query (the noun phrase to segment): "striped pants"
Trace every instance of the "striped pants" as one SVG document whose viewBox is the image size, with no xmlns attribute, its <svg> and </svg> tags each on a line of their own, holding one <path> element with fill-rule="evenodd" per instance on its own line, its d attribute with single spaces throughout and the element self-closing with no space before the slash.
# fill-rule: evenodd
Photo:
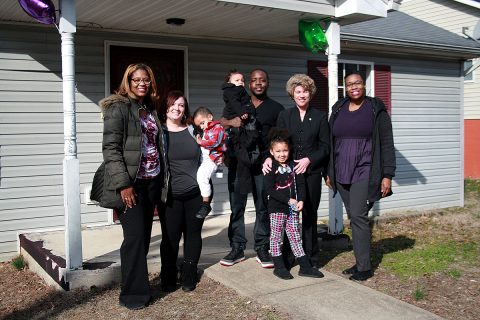
<svg viewBox="0 0 480 320">
<path fill-rule="evenodd" d="M 283 240 L 283 235 L 284 231 L 285 231 L 289 240 L 293 254 L 297 257 L 300 257 L 305 255 L 302 245 L 301 234 L 299 226 L 299 212 L 293 212 L 289 214 L 278 212 L 274 213 L 270 213 L 270 226 L 271 230 L 270 237 L 270 252 L 272 256 L 279 256 L 282 254 L 281 247 Z"/>
</svg>

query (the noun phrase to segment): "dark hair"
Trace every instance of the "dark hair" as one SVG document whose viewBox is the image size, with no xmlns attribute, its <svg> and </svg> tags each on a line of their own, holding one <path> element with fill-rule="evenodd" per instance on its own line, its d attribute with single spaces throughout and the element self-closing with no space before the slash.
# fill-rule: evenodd
<svg viewBox="0 0 480 320">
<path fill-rule="evenodd" d="M 345 81 L 349 76 L 355 75 L 358 75 L 362 80 L 365 84 L 365 78 L 360 73 L 355 71 L 350 71 L 352 72 L 347 73 L 344 78 Z"/>
<path fill-rule="evenodd" d="M 271 149 L 273 145 L 277 143 L 285 143 L 290 146 L 290 135 L 287 129 L 276 127 L 272 127 L 269 132 L 268 139 L 269 137 L 270 144 L 269 142 L 269 146 Z"/>
<path fill-rule="evenodd" d="M 192 118 L 195 119 L 197 115 L 201 115 L 207 117 L 210 115 L 214 116 L 213 115 L 213 112 L 212 114 L 211 110 L 204 106 L 201 106 L 197 108 L 193 114 Z"/>
<path fill-rule="evenodd" d="M 241 74 L 243 77 L 243 74 L 239 71 L 236 69 L 231 69 L 227 75 L 226 76 L 224 80 L 226 81 L 224 82 L 230 82 L 230 77 L 235 74 Z"/>
<path fill-rule="evenodd" d="M 182 124 L 191 124 L 191 118 L 189 110 L 188 103 L 186 96 L 184 95 L 182 91 L 178 90 L 173 90 L 168 92 L 167 96 L 162 106 L 160 113 L 161 117 L 161 121 L 164 122 L 166 121 L 166 115 L 168 108 L 174 104 L 176 100 L 180 99 L 178 98 L 183 98 L 185 102 L 184 108 L 185 108 L 184 112 L 184 116 L 181 121 Z"/>
<path fill-rule="evenodd" d="M 269 80 L 270 81 L 268 72 L 265 69 L 261 68 L 256 68 L 252 70 L 251 70 L 250 74 L 250 78 L 252 74 L 257 71 L 263 72 L 266 76 L 266 79 L 269 84 Z"/>
</svg>

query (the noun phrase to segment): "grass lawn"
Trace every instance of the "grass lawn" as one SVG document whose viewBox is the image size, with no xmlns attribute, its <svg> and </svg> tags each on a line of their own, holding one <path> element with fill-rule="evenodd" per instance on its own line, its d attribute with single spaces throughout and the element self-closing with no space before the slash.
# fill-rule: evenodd
<svg viewBox="0 0 480 320">
<path fill-rule="evenodd" d="M 407 217 L 381 221 L 372 227 L 372 257 L 376 275 L 364 284 L 449 319 L 478 319 L 480 303 L 480 180 L 465 180 L 465 207 L 431 210 Z M 344 269 L 354 264 L 353 253 L 350 248 L 346 250 L 329 249 L 325 251 L 326 261 L 326 270 L 339 274 Z M 351 230 L 347 227 L 345 233 L 351 235 Z"/>
</svg>

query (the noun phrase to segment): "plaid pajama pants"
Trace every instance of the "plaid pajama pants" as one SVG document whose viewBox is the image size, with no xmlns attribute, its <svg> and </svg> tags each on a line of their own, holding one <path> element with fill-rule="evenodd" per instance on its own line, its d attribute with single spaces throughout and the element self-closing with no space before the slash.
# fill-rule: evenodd
<svg viewBox="0 0 480 320">
<path fill-rule="evenodd" d="M 289 240 L 293 254 L 297 257 L 300 257 L 305 255 L 302 245 L 300 228 L 299 227 L 299 212 L 293 212 L 289 214 L 278 212 L 270 213 L 270 225 L 271 229 L 270 238 L 270 252 L 272 256 L 281 256 L 281 247 L 283 240 L 283 235 L 284 231 L 285 231 Z"/>
</svg>

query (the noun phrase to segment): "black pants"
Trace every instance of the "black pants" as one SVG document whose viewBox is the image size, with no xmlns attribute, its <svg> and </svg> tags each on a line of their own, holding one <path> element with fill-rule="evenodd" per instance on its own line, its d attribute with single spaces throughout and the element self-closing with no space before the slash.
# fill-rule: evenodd
<svg viewBox="0 0 480 320">
<path fill-rule="evenodd" d="M 317 220 L 318 218 L 317 213 L 320 202 L 321 194 L 321 187 L 323 182 L 321 174 L 305 174 L 306 186 L 306 190 L 307 194 L 304 203 L 304 208 L 302 211 L 302 244 L 306 254 L 310 259 L 314 265 L 317 265 L 319 258 L 319 247 L 318 243 Z M 286 265 L 289 269 L 295 263 L 295 257 L 291 250 L 289 241 L 287 237 L 284 237 L 284 242 L 282 248 L 282 253 Z"/>
<path fill-rule="evenodd" d="M 319 172 L 318 174 L 305 174 L 307 196 L 302 213 L 302 236 L 303 246 L 308 257 L 315 263 L 318 259 L 319 250 L 318 241 L 317 222 L 318 216 L 317 212 L 319 207 L 323 181 L 322 176 Z"/>
<path fill-rule="evenodd" d="M 245 233 L 245 221 L 244 217 L 248 195 L 247 193 L 243 193 L 235 192 L 236 164 L 233 159 L 228 168 L 228 185 L 231 213 L 228 231 L 228 235 L 231 247 L 237 246 L 245 249 L 247 240 Z M 263 175 L 260 171 L 259 173 L 253 173 L 251 181 L 252 185 L 252 191 L 256 212 L 256 216 L 254 228 L 254 249 L 257 250 L 263 247 L 269 247 L 270 226 L 269 217 L 266 204 L 266 194 L 264 188 L 264 179 Z"/>
<path fill-rule="evenodd" d="M 197 188 L 190 193 L 180 196 L 170 196 L 170 200 L 166 204 L 164 212 L 160 212 L 160 218 L 162 234 L 160 249 L 162 268 L 162 272 L 167 272 L 174 275 L 176 268 L 176 262 L 178 257 L 180 241 L 183 233 L 184 243 L 184 252 L 183 254 L 184 260 L 197 264 L 199 260 L 202 248 L 202 243 L 201 232 L 204 220 L 196 218 L 195 215 L 198 211 L 202 203 L 202 198 L 200 194 L 200 190 Z"/>
<path fill-rule="evenodd" d="M 160 196 L 162 183 L 161 176 L 151 180 L 138 179 L 134 185 L 134 189 L 137 196 L 137 204 L 123 213 L 121 213 L 119 218 L 123 229 L 123 241 L 120 250 L 122 281 L 120 296 L 120 302 L 126 305 L 135 304 L 147 304 L 151 297 L 148 279 L 147 258 L 150 242 L 154 209 Z M 158 205 L 158 211 L 162 211 L 162 205 Z"/>
<path fill-rule="evenodd" d="M 366 271 L 371 270 L 371 230 L 369 222 L 368 213 L 371 207 L 367 202 L 368 190 L 368 179 L 367 179 L 351 184 L 344 184 L 336 183 L 337 189 L 344 203 L 348 215 L 350 219 L 350 224 L 352 231 L 352 237 L 353 247 L 357 268 L 360 271 Z"/>
</svg>

